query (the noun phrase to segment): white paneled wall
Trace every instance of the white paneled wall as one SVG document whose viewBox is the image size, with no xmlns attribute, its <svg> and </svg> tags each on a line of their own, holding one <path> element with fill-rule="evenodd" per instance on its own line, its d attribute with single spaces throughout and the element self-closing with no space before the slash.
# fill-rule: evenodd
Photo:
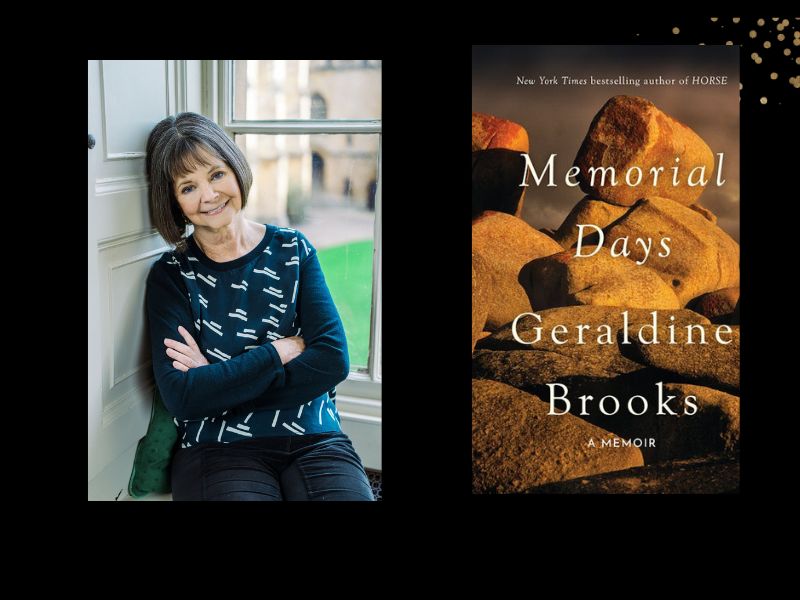
<svg viewBox="0 0 800 600">
<path fill-rule="evenodd" d="M 88 150 L 88 266 L 89 270 L 88 403 L 88 474 L 90 499 L 113 500 L 126 488 L 137 441 L 145 433 L 150 411 L 152 376 L 146 338 L 143 301 L 146 277 L 150 266 L 167 247 L 150 224 L 144 163 L 146 139 L 153 126 L 167 115 L 186 109 L 190 103 L 196 111 L 200 108 L 202 93 L 200 61 L 139 61 L 89 60 L 88 129 L 96 140 L 95 148 Z"/>
</svg>

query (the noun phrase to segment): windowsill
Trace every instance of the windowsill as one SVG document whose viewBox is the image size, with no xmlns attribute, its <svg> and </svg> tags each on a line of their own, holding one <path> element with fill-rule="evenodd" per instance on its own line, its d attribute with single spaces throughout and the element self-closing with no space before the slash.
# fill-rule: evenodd
<svg viewBox="0 0 800 600">
<path fill-rule="evenodd" d="M 382 435 L 381 430 L 382 418 L 381 383 L 370 380 L 367 376 L 357 373 L 352 373 L 348 379 L 337 385 L 336 406 L 341 419 L 341 427 L 351 439 L 355 448 L 359 455 L 365 468 L 382 471 L 381 448 Z"/>
<path fill-rule="evenodd" d="M 374 381 L 365 374 L 355 372 L 351 372 L 346 380 L 337 385 L 337 394 L 341 393 L 345 395 L 361 398 L 376 400 L 380 403 L 381 397 L 381 380 Z"/>
</svg>

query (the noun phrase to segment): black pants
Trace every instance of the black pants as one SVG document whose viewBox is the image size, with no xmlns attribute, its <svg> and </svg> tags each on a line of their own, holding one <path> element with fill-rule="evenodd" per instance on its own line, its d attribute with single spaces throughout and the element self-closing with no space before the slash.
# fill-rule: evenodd
<svg viewBox="0 0 800 600">
<path fill-rule="evenodd" d="M 172 472 L 173 500 L 252 500 L 259 501 L 302 500 L 374 500 L 370 484 L 360 460 L 346 434 L 338 431 L 311 435 L 262 438 L 228 444 L 207 443 L 178 450 L 173 459 Z"/>
</svg>

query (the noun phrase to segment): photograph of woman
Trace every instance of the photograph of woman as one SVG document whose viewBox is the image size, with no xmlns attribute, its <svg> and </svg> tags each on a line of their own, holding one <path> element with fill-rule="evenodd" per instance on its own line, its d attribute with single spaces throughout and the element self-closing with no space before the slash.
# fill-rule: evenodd
<svg viewBox="0 0 800 600">
<path fill-rule="evenodd" d="M 159 121 L 148 137 L 146 152 L 149 204 L 153 224 L 167 243 L 176 246 L 154 263 L 147 279 L 146 306 L 155 381 L 165 406 L 178 427 L 178 441 L 172 463 L 173 500 L 374 500 L 369 480 L 348 436 L 341 429 L 335 402 L 335 386 L 349 376 L 349 360 L 344 328 L 325 281 L 314 245 L 299 230 L 248 220 L 243 213 L 254 177 L 242 151 L 215 122 L 199 114 L 185 112 Z"/>
</svg>

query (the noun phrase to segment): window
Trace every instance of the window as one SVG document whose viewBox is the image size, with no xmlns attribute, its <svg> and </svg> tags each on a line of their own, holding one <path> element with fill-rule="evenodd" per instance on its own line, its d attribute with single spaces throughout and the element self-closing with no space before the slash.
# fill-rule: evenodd
<svg viewBox="0 0 800 600">
<path fill-rule="evenodd" d="M 220 123 L 243 150 L 253 170 L 254 182 L 245 213 L 252 220 L 299 228 L 315 246 L 332 295 L 344 323 L 350 353 L 351 375 L 340 387 L 345 394 L 380 399 L 380 323 L 381 237 L 380 233 L 381 97 L 381 61 L 273 61 L 221 61 L 222 102 Z"/>
<path fill-rule="evenodd" d="M 310 119 L 327 119 L 327 106 L 325 100 L 320 94 L 316 93 L 311 96 L 311 110 Z"/>
</svg>

